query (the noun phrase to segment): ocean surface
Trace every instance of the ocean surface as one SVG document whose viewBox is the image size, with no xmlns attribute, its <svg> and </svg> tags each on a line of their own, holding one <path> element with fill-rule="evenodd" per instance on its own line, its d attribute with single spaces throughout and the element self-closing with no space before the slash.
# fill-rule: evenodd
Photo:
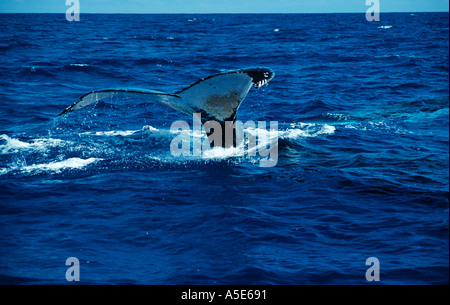
<svg viewBox="0 0 450 305">
<path fill-rule="evenodd" d="M 447 13 L 381 13 L 381 21 L 368 22 L 363 14 L 337 14 L 109 15 L 81 14 L 79 22 L 68 22 L 63 14 L 0 14 L 0 284 L 67 284 L 68 257 L 79 259 L 80 284 L 449 284 L 449 17 Z M 238 111 L 239 121 L 278 121 L 278 159 L 275 167 L 260 167 L 261 156 L 231 157 L 225 149 L 198 156 L 174 156 L 168 148 L 175 135 L 169 128 L 178 119 L 192 124 L 192 118 L 161 105 L 130 99 L 111 98 L 62 117 L 57 115 L 88 91 L 111 88 L 138 88 L 172 93 L 214 73 L 254 66 L 267 66 L 277 74 L 267 86 L 251 90 Z M 372 256 L 379 260 L 380 282 L 368 282 L 366 260 Z"/>
</svg>

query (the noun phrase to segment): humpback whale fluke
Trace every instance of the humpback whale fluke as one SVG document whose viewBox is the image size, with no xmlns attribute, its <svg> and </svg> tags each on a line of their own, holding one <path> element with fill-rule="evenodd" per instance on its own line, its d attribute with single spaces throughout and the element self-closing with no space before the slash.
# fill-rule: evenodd
<svg viewBox="0 0 450 305">
<path fill-rule="evenodd" d="M 122 89 L 110 89 L 93 91 L 82 96 L 79 100 L 58 115 L 63 115 L 82 108 L 101 100 L 115 96 L 120 98 L 123 97 L 129 97 L 144 100 L 148 100 L 163 104 L 187 114 L 191 116 L 195 113 L 201 113 L 202 124 L 208 121 L 217 121 L 222 125 L 227 121 L 235 122 L 237 115 L 237 111 L 240 105 L 248 93 L 252 86 L 259 88 L 269 83 L 273 78 L 275 74 L 271 69 L 264 67 L 253 67 L 229 71 L 203 78 L 187 87 L 174 93 L 162 93 L 154 91 L 141 91 Z"/>
</svg>

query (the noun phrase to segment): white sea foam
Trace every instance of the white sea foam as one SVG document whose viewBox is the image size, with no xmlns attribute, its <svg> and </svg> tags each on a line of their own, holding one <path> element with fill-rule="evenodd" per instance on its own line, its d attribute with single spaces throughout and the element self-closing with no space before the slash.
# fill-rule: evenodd
<svg viewBox="0 0 450 305">
<path fill-rule="evenodd" d="M 19 140 L 11 138 L 9 136 L 2 134 L 1 136 L 0 134 L 0 139 L 2 139 L 6 141 L 6 143 L 1 145 L 0 144 L 0 149 L 2 149 L 2 154 L 5 154 L 18 151 L 19 149 L 23 149 L 28 148 L 32 145 L 29 143 L 23 142 Z"/>
<path fill-rule="evenodd" d="M 226 159 L 230 157 L 237 156 L 243 156 L 244 154 L 244 149 L 241 145 L 240 147 L 231 147 L 227 148 L 219 147 L 214 147 L 210 149 L 203 151 L 202 156 L 203 159 Z"/>
<path fill-rule="evenodd" d="M 298 123 L 296 124 L 291 124 L 291 128 L 279 132 L 279 136 L 282 138 L 295 139 L 302 137 L 304 138 L 311 137 L 316 137 L 320 135 L 334 134 L 336 127 L 331 125 L 326 124 L 304 123 Z"/>
<path fill-rule="evenodd" d="M 106 131 L 86 132 L 80 133 L 80 135 L 86 135 L 105 136 L 129 136 L 141 131 L 149 132 L 155 132 L 160 130 L 150 125 L 144 125 L 141 130 L 120 130 Z"/>
<path fill-rule="evenodd" d="M 35 173 L 46 172 L 48 171 L 58 173 L 65 169 L 80 169 L 92 163 L 103 160 L 104 159 L 98 158 L 93 158 L 83 159 L 74 157 L 76 158 L 71 158 L 61 161 L 56 161 L 48 163 L 28 165 L 26 165 L 26 162 L 18 162 L 9 168 L 0 168 L 0 175 L 6 174 L 10 172 L 15 172 L 15 171 L 27 173 Z"/>
<path fill-rule="evenodd" d="M 336 113 L 326 113 L 325 116 L 327 118 L 333 119 L 339 121 L 346 121 L 351 119 L 351 117 L 350 116 L 346 114 Z"/>
<path fill-rule="evenodd" d="M 84 167 L 92 163 L 103 160 L 99 158 L 93 158 L 83 159 L 74 157 L 76 158 L 70 158 L 66 160 L 61 161 L 57 161 L 43 164 L 34 164 L 29 166 L 25 166 L 19 169 L 24 172 L 41 171 L 50 171 L 59 172 L 64 169 L 79 169 Z"/>
<path fill-rule="evenodd" d="M 4 135 L 0 135 L 0 139 L 6 142 L 0 145 L 0 150 L 2 154 L 16 153 L 20 151 L 27 150 L 31 150 L 44 151 L 51 147 L 57 147 L 62 145 L 66 142 L 60 139 L 46 138 L 40 138 L 34 139 L 29 142 L 24 142 L 17 139 L 12 138 L 7 135 L 3 134 Z"/>
<path fill-rule="evenodd" d="M 270 130 L 263 128 L 247 127 L 243 129 L 244 134 L 245 144 L 237 147 L 228 147 L 230 148 L 217 147 L 209 148 L 208 139 L 204 131 L 196 130 L 171 130 L 170 134 L 184 134 L 189 138 L 185 138 L 189 141 L 196 138 L 201 140 L 201 144 L 203 148 L 201 153 L 202 158 L 207 159 L 225 159 L 231 157 L 238 157 L 247 155 L 252 156 L 258 155 L 258 152 L 266 149 L 274 145 L 274 142 L 280 139 L 285 139 L 296 140 L 300 138 L 307 138 L 316 137 L 322 135 L 330 135 L 335 133 L 337 127 L 326 124 L 304 123 L 292 123 L 289 128 L 282 130 Z M 253 138 L 254 143 L 250 144 L 250 138 Z"/>
<path fill-rule="evenodd" d="M 155 132 L 160 130 L 154 127 L 149 125 L 145 125 L 144 127 L 143 125 L 142 131 L 146 131 Z"/>
<path fill-rule="evenodd" d="M 382 29 L 389 29 L 393 27 L 392 25 L 387 25 L 385 26 L 380 26 L 377 28 Z"/>
<path fill-rule="evenodd" d="M 108 136 L 128 136 L 133 134 L 139 131 L 140 130 L 128 130 L 120 131 L 122 130 L 119 130 L 115 131 L 99 131 L 92 134 L 99 136 L 105 135 Z"/>
</svg>

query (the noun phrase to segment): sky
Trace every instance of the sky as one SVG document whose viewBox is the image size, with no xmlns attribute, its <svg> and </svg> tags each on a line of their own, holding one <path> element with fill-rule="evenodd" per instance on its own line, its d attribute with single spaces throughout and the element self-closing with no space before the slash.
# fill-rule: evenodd
<svg viewBox="0 0 450 305">
<path fill-rule="evenodd" d="M 364 12 L 371 6 L 366 4 L 366 0 L 77 0 L 80 4 L 80 14 L 85 13 L 328 13 L 351 12 Z M 66 0 L 0 0 L 0 13 L 65 13 L 70 6 L 66 4 Z M 375 0 L 380 2 L 380 12 L 422 12 L 449 11 L 449 0 Z"/>
</svg>

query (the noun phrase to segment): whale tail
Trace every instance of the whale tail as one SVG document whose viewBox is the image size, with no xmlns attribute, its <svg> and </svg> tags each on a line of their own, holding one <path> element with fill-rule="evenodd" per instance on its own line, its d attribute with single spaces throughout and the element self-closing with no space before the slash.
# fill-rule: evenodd
<svg viewBox="0 0 450 305">
<path fill-rule="evenodd" d="M 247 95 L 252 86 L 258 88 L 267 84 L 271 81 L 275 74 L 271 69 L 263 67 L 248 68 L 230 71 L 210 76 L 202 79 L 181 90 L 171 94 L 152 91 L 141 91 L 122 89 L 112 89 L 92 91 L 84 95 L 76 102 L 64 110 L 58 115 L 63 115 L 78 110 L 98 101 L 112 97 L 125 98 L 134 98 L 156 102 L 168 106 L 191 116 L 195 113 L 201 114 L 201 120 L 203 124 L 209 121 L 218 121 L 223 127 L 226 121 L 234 122 L 237 117 L 237 112 L 240 105 Z"/>
</svg>

